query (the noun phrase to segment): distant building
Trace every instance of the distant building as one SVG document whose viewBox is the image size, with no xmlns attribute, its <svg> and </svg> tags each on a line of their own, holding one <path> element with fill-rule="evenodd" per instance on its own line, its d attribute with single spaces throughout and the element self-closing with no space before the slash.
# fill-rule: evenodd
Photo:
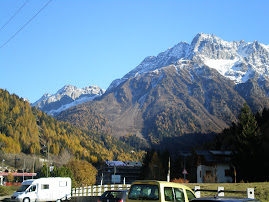
<svg viewBox="0 0 269 202">
<path fill-rule="evenodd" d="M 233 182 L 233 177 L 232 179 L 233 174 L 231 163 L 231 158 L 232 152 L 230 151 L 221 151 L 197 150 L 195 151 L 197 158 L 197 183 L 203 183 L 205 182 L 214 181 L 218 183 L 228 183 Z"/>
<path fill-rule="evenodd" d="M 138 179 L 141 169 L 142 165 L 140 162 L 124 161 L 105 161 L 101 168 L 98 170 L 97 183 L 98 184 L 129 184 Z"/>
</svg>

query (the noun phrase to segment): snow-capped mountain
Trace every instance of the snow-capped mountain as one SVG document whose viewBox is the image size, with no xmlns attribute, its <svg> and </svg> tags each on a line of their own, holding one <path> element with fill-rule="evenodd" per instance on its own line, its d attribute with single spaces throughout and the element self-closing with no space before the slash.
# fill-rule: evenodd
<svg viewBox="0 0 269 202">
<path fill-rule="evenodd" d="M 93 86 L 85 87 L 81 89 L 71 85 L 66 85 L 54 94 L 51 94 L 53 95 L 47 93 L 42 96 L 39 100 L 32 104 L 32 106 L 34 106 L 40 109 L 50 115 L 54 116 L 65 110 L 69 108 L 86 102 L 91 101 L 100 96 L 104 94 L 105 90 L 104 90 L 97 86 Z"/>
<path fill-rule="evenodd" d="M 184 139 L 185 134 L 206 134 L 214 132 L 220 132 L 225 128 L 236 122 L 242 106 L 246 102 L 254 112 L 261 111 L 264 107 L 269 108 L 269 46 L 255 41 L 251 43 L 240 41 L 227 42 L 213 35 L 205 34 L 197 34 L 190 44 L 182 42 L 155 56 L 146 57 L 141 63 L 122 78 L 113 81 L 103 96 L 91 102 L 84 104 L 74 110 L 67 110 L 58 116 L 59 120 L 69 121 L 85 127 L 93 125 L 92 121 L 88 121 L 83 117 L 89 117 L 91 113 L 99 114 L 106 120 L 105 129 L 111 129 L 113 134 L 118 136 L 129 134 L 135 134 L 140 137 L 148 140 L 150 144 L 175 143 L 182 146 L 192 144 L 194 140 Z M 181 145 L 182 137 L 185 142 Z"/>
<path fill-rule="evenodd" d="M 135 77 L 147 72 L 153 71 L 162 67 L 168 66 L 172 64 L 180 63 L 180 61 L 196 61 L 200 64 L 196 67 L 199 68 L 204 65 L 217 70 L 222 75 L 237 83 L 243 83 L 257 75 L 261 80 L 269 78 L 269 46 L 260 43 L 256 41 L 249 43 L 242 41 L 227 42 L 214 35 L 206 34 L 198 34 L 190 44 L 182 42 L 167 50 L 161 53 L 157 57 L 153 56 L 145 58 L 143 62 L 123 77 L 112 82 L 108 89 L 109 90 L 117 86 L 132 77 Z"/>
</svg>

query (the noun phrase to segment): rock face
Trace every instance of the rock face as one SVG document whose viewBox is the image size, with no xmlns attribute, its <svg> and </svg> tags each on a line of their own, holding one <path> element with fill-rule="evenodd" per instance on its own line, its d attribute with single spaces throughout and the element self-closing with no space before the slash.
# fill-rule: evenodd
<svg viewBox="0 0 269 202">
<path fill-rule="evenodd" d="M 105 94 L 91 102 L 86 103 L 74 110 L 67 110 L 65 114 L 79 125 L 79 119 L 83 119 L 85 124 L 85 114 L 78 111 L 88 109 L 103 116 L 107 120 L 105 128 L 111 128 L 114 135 L 119 136 L 129 134 L 135 134 L 150 141 L 160 143 L 161 139 L 172 137 L 179 137 L 186 134 L 219 132 L 236 120 L 243 104 L 247 102 L 255 112 L 269 106 L 268 96 L 269 92 L 269 47 L 256 41 L 249 43 L 242 41 L 227 42 L 213 35 L 205 34 L 198 34 L 190 44 L 182 42 L 156 56 L 147 57 L 138 66 L 123 77 L 112 82 Z M 84 114 L 82 118 L 78 114 Z"/>
<path fill-rule="evenodd" d="M 47 93 L 48 94 L 43 95 L 39 100 L 32 104 L 32 106 L 34 106 L 40 109 L 50 115 L 54 116 L 65 110 L 69 108 L 92 100 L 102 95 L 105 91 L 100 88 L 101 87 L 95 86 L 91 86 L 80 89 L 75 86 L 70 85 L 66 85 L 55 94 L 52 95 Z"/>
</svg>

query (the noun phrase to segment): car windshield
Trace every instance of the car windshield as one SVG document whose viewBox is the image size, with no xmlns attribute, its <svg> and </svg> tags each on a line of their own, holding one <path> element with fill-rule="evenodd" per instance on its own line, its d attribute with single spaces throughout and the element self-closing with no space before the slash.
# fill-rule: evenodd
<svg viewBox="0 0 269 202">
<path fill-rule="evenodd" d="M 23 185 L 16 191 L 19 192 L 23 192 L 31 185 Z"/>
<path fill-rule="evenodd" d="M 123 196 L 124 192 L 120 191 L 108 191 L 104 192 L 101 196 L 101 198 L 110 198 L 121 199 Z"/>
<path fill-rule="evenodd" d="M 159 200 L 159 189 L 157 185 L 139 184 L 133 184 L 131 188 L 129 194 L 128 199 L 135 200 Z"/>
</svg>

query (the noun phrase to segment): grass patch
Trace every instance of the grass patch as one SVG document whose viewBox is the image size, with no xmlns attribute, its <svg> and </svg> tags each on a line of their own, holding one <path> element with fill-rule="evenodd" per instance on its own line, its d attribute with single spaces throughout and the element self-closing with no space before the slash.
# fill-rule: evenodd
<svg viewBox="0 0 269 202">
<path fill-rule="evenodd" d="M 237 193 L 224 193 L 225 196 L 229 196 L 244 197 L 246 198 L 247 196 L 247 188 L 254 188 L 254 190 L 255 198 L 261 201 L 262 202 L 268 202 L 269 200 L 269 182 L 261 182 L 257 183 L 211 183 L 203 183 L 199 184 L 195 183 L 189 183 L 185 185 L 189 186 L 192 189 L 194 189 L 194 186 L 200 186 L 200 189 L 217 190 L 218 187 L 224 187 L 224 190 L 231 191 L 245 191 L 245 194 Z M 201 192 L 201 197 L 209 196 L 213 196 L 217 194 L 217 191 L 216 193 L 210 192 Z"/>
<path fill-rule="evenodd" d="M 18 190 L 19 186 L 0 186 L 0 196 L 4 196 L 11 195 L 17 190 Z"/>
</svg>

